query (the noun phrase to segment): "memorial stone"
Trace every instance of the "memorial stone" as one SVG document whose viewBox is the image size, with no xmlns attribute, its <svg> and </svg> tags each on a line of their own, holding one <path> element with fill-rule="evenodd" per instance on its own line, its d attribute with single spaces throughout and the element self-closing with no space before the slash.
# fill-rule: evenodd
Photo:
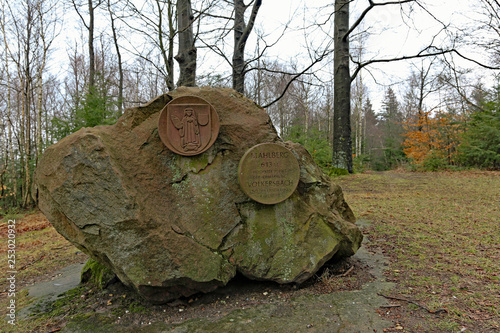
<svg viewBox="0 0 500 333">
<path fill-rule="evenodd" d="M 295 143 L 282 141 L 265 110 L 233 89 L 181 87 L 144 105 L 128 109 L 114 125 L 83 128 L 46 149 L 36 168 L 32 192 L 39 208 L 60 233 L 93 259 L 113 271 L 119 280 L 153 303 L 162 303 L 201 292 L 208 292 L 227 284 L 238 272 L 252 279 L 273 281 L 280 283 L 302 283 L 315 274 L 325 262 L 354 254 L 361 244 L 362 234 L 356 225 L 354 215 L 344 199 L 341 188 L 323 173 L 303 146 Z M 242 174 L 238 183 L 240 161 Z"/>
</svg>

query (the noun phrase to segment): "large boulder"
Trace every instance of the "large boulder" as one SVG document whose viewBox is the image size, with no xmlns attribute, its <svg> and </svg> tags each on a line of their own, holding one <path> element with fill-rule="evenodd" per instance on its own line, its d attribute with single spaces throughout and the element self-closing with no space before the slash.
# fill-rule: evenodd
<svg viewBox="0 0 500 333">
<path fill-rule="evenodd" d="M 298 144 L 282 142 L 265 110 L 232 89 L 200 88 L 186 88 L 182 87 L 145 105 L 128 109 L 115 125 L 82 129 L 46 149 L 35 172 L 33 192 L 40 208 L 58 232 L 95 260 L 110 268 L 123 283 L 134 288 L 148 300 L 159 303 L 200 292 L 207 292 L 225 284 L 239 272 L 252 279 L 271 280 L 280 283 L 301 283 L 313 275 L 330 258 L 354 255 L 360 244 L 363 236 L 354 224 L 355 218 L 340 189 L 316 166 L 308 152 Z M 238 163 L 247 150 L 257 144 L 266 142 L 281 143 L 291 150 L 299 162 L 300 178 L 296 191 L 285 201 L 272 205 L 257 203 L 244 194 L 238 183 Z M 220 120 L 219 135 L 213 146 L 200 155 L 188 157 L 172 153 L 162 142 L 158 134 L 158 120 L 161 110 L 171 99 L 186 95 L 198 96 L 209 102 L 218 113 Z"/>
</svg>

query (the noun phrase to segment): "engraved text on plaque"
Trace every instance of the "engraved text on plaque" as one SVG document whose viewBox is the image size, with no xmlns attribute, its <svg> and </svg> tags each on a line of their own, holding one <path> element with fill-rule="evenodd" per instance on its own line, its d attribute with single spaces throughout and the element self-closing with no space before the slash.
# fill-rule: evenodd
<svg viewBox="0 0 500 333">
<path fill-rule="evenodd" d="M 249 197 L 258 202 L 265 204 L 274 204 L 285 200 L 296 190 L 300 176 L 300 168 L 297 160 L 291 151 L 279 144 L 271 143 L 265 143 L 254 146 L 247 151 L 240 161 L 238 171 L 238 177 L 240 185 L 243 190 Z"/>
</svg>

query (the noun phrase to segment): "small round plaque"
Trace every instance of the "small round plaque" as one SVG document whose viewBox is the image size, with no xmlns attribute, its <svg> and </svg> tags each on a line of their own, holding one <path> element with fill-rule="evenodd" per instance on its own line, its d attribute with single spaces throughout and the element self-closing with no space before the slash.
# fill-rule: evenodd
<svg viewBox="0 0 500 333">
<path fill-rule="evenodd" d="M 238 171 L 238 177 L 241 188 L 249 197 L 258 202 L 264 204 L 275 204 L 285 200 L 296 190 L 300 176 L 300 168 L 297 160 L 291 151 L 279 144 L 271 143 L 263 143 L 250 148 L 244 155 L 240 161 Z"/>
<path fill-rule="evenodd" d="M 172 151 L 178 154 L 186 156 L 191 156 L 200 154 L 210 148 L 217 138 L 220 126 L 218 116 L 213 106 L 203 99 L 195 96 L 183 96 L 174 99 L 167 104 L 161 112 L 159 119 L 158 128 L 159 135 L 163 143 Z"/>
</svg>

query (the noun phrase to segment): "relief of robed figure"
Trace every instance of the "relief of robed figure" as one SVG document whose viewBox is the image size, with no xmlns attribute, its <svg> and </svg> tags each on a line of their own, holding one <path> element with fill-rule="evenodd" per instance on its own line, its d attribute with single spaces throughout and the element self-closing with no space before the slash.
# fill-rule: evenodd
<svg viewBox="0 0 500 333">
<path fill-rule="evenodd" d="M 199 149 L 201 144 L 199 125 L 196 113 L 192 108 L 186 108 L 184 111 L 184 115 L 182 119 L 180 119 L 176 116 L 172 114 L 171 119 L 175 127 L 179 130 L 179 134 L 181 139 L 181 144 L 182 148 L 186 151 L 195 151 Z"/>
<path fill-rule="evenodd" d="M 160 117 L 160 124 L 159 128 L 162 139 L 167 146 L 175 152 L 179 154 L 189 156 L 196 155 L 206 150 L 213 142 L 217 136 L 218 132 L 218 118 L 215 113 L 217 127 L 214 128 L 212 121 L 213 113 L 209 104 L 187 103 L 178 103 L 180 104 L 170 103 L 165 109 L 165 114 Z"/>
</svg>

